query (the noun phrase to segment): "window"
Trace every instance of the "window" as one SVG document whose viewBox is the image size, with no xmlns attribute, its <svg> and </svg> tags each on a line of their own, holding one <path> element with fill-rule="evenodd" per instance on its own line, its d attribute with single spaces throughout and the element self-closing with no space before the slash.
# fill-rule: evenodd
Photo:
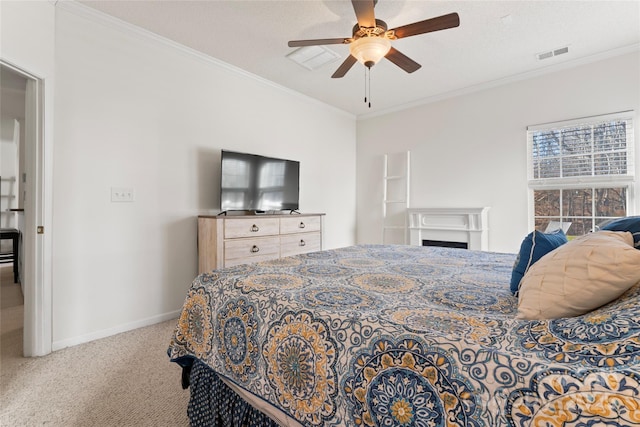
<svg viewBox="0 0 640 427">
<path fill-rule="evenodd" d="M 246 204 L 246 200 L 249 196 L 249 192 L 250 186 L 249 182 L 251 175 L 250 170 L 252 165 L 244 159 L 237 159 L 229 158 L 224 161 L 222 166 L 223 170 L 221 177 L 221 206 L 225 206 L 228 209 L 242 209 Z"/>
<path fill-rule="evenodd" d="M 633 111 L 527 127 L 528 151 L 528 180 L 532 201 L 532 215 L 534 228 L 544 232 L 561 226 L 570 238 L 582 235 L 597 227 L 600 223 L 609 219 L 628 215 L 627 207 L 632 205 L 634 175 Z"/>
<path fill-rule="evenodd" d="M 269 209 L 279 209 L 284 198 L 286 163 L 283 161 L 268 161 L 261 166 L 259 174 L 259 180 L 258 187 L 260 190 L 260 198 L 262 201 L 262 205 Z"/>
</svg>

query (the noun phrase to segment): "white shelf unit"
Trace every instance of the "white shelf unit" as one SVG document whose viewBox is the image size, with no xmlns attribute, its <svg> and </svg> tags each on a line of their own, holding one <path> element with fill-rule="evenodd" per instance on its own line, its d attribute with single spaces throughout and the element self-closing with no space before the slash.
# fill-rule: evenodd
<svg viewBox="0 0 640 427">
<path fill-rule="evenodd" d="M 15 213 L 9 210 L 15 208 L 17 205 L 15 201 L 16 199 L 16 178 L 12 176 L 10 177 L 0 176 L 0 226 L 4 228 L 15 228 L 14 219 Z"/>
<path fill-rule="evenodd" d="M 410 151 L 404 152 L 385 154 L 384 159 L 383 184 L 383 199 L 382 203 L 383 217 L 383 229 L 382 242 L 385 244 L 408 244 L 407 227 L 407 210 L 409 205 L 410 171 Z"/>
</svg>

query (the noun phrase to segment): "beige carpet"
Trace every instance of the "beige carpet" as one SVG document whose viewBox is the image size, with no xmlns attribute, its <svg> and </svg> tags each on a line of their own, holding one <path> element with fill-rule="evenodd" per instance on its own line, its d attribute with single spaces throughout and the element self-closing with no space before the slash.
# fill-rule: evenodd
<svg viewBox="0 0 640 427">
<path fill-rule="evenodd" d="M 22 298 L 19 285 L 12 284 L 11 268 L 0 267 L 1 287 L 0 396 L 0 426 L 189 426 L 186 412 L 189 390 L 182 390 L 180 383 L 181 369 L 169 361 L 166 352 L 176 320 L 170 321 L 54 352 L 48 356 L 37 358 L 22 358 Z"/>
</svg>

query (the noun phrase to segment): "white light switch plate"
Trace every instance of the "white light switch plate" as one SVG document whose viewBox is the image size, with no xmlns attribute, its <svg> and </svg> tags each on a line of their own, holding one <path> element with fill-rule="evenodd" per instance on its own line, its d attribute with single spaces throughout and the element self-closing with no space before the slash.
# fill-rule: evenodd
<svg viewBox="0 0 640 427">
<path fill-rule="evenodd" d="M 111 202 L 134 202 L 134 188 L 115 187 L 111 187 Z"/>
</svg>

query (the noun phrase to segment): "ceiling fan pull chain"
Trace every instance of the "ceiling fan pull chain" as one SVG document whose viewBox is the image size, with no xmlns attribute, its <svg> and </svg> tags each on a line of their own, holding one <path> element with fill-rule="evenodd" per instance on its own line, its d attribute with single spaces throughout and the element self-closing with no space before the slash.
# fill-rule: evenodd
<svg viewBox="0 0 640 427">
<path fill-rule="evenodd" d="M 365 94 L 364 99 L 364 103 L 367 103 L 367 67 L 365 67 L 364 72 L 364 90 Z"/>
<path fill-rule="evenodd" d="M 371 74 L 371 68 L 368 68 L 368 96 L 369 100 L 368 104 L 368 108 L 371 108 L 371 82 L 370 78 Z"/>
<path fill-rule="evenodd" d="M 370 86 L 371 86 L 370 80 L 371 68 L 369 67 L 365 67 L 365 94 L 364 101 L 366 105 L 368 102 L 368 107 L 371 108 L 371 90 Z"/>
</svg>

